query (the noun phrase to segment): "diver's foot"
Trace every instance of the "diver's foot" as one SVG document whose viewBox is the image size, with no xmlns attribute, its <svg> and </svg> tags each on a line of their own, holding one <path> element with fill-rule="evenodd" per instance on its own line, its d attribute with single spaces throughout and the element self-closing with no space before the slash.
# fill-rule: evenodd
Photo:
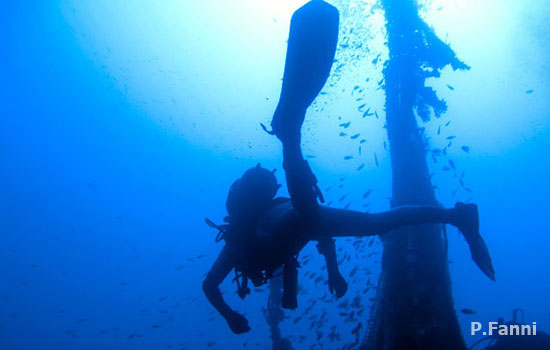
<svg viewBox="0 0 550 350">
<path fill-rule="evenodd" d="M 336 298 L 340 298 L 344 296 L 346 293 L 348 289 L 348 285 L 346 281 L 343 277 L 339 272 L 336 272 L 333 277 L 329 275 L 328 286 L 329 284 L 329 289 L 331 293 L 335 293 Z"/>
<path fill-rule="evenodd" d="M 491 280 L 495 281 L 495 274 L 488 248 L 480 234 L 479 229 L 479 217 L 477 204 L 465 204 L 461 202 L 457 202 L 455 206 L 455 211 L 457 215 L 456 225 L 463 234 L 470 248 L 472 258 L 478 266 Z"/>
</svg>

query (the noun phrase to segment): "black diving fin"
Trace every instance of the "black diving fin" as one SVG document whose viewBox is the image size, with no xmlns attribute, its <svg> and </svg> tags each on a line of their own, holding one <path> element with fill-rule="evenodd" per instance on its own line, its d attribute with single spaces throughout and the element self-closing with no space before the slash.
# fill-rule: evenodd
<svg viewBox="0 0 550 350">
<path fill-rule="evenodd" d="M 457 202 L 455 208 L 458 212 L 458 221 L 457 226 L 463 234 L 469 246 L 472 258 L 476 264 L 482 271 L 486 275 L 492 280 L 495 281 L 495 272 L 489 252 L 488 248 L 479 231 L 479 214 L 477 205 L 473 204 L 465 204 L 461 202 Z"/>
<path fill-rule="evenodd" d="M 337 44 L 339 25 L 339 12 L 335 7 L 321 0 L 313 0 L 298 9 L 293 15 L 291 21 L 281 95 L 271 123 L 274 132 L 282 141 L 299 133 L 305 117 L 305 112 L 317 96 L 327 81 L 334 60 Z"/>
</svg>

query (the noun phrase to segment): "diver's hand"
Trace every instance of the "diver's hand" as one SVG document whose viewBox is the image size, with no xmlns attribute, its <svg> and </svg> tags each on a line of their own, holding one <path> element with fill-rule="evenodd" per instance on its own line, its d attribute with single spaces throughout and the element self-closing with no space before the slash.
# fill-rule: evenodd
<svg viewBox="0 0 550 350">
<path fill-rule="evenodd" d="M 238 334 L 246 333 L 247 332 L 251 329 L 246 318 L 237 312 L 234 311 L 229 314 L 225 316 L 225 318 L 227 322 L 233 333 Z"/>
</svg>

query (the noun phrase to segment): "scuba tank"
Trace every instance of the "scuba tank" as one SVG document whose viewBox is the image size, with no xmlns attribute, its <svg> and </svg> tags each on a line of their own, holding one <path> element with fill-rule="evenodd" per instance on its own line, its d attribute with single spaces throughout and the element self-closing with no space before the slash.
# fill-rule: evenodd
<svg viewBox="0 0 550 350">
<path fill-rule="evenodd" d="M 256 286 L 266 283 L 267 279 L 272 277 L 273 272 L 260 270 L 250 253 L 257 239 L 256 232 L 258 219 L 261 214 L 278 202 L 273 199 L 281 185 L 277 181 L 274 174 L 275 170 L 271 171 L 263 168 L 258 162 L 257 166 L 249 169 L 231 185 L 226 201 L 226 207 L 228 214 L 224 219 L 224 224 L 218 225 L 208 218 L 204 218 L 207 225 L 218 230 L 216 242 L 224 240 L 229 248 L 238 259 L 235 269 L 235 276 L 234 280 L 237 284 L 237 294 L 243 299 L 250 291 L 246 284 L 250 278 Z"/>
</svg>

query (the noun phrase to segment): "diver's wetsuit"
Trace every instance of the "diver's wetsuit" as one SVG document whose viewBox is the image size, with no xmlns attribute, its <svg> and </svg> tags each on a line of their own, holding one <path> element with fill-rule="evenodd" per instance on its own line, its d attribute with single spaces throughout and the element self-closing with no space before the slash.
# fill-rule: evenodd
<svg viewBox="0 0 550 350">
<path fill-rule="evenodd" d="M 470 245 L 472 255 L 477 264 L 490 278 L 494 279 L 494 272 L 487 249 L 478 231 L 477 205 L 469 204 L 458 204 L 456 208 L 448 209 L 437 207 L 413 206 L 399 207 L 382 213 L 364 213 L 350 210 L 329 208 L 325 206 L 319 206 L 315 222 L 300 214 L 288 199 L 270 208 L 259 218 L 257 226 L 257 241 L 247 248 L 247 260 L 256 262 L 252 269 L 275 269 L 287 263 L 288 259 L 296 255 L 309 241 L 335 237 L 359 237 L 383 234 L 397 228 L 407 225 L 437 223 L 449 223 L 461 229 Z M 227 321 L 232 331 L 238 334 L 250 330 L 248 323 L 244 317 L 231 309 L 224 301 L 218 287 L 234 267 L 243 261 L 243 255 L 237 256 L 229 245 L 225 245 L 203 283 L 204 292 L 211 303 Z"/>
<path fill-rule="evenodd" d="M 408 206 L 398 207 L 385 212 L 375 213 L 367 213 L 344 209 L 331 208 L 320 205 L 315 220 L 303 216 L 294 206 L 290 200 L 282 200 L 277 204 L 261 215 L 258 221 L 256 234 L 257 240 L 248 249 L 257 266 L 262 269 L 281 267 L 288 259 L 297 255 L 305 246 L 308 242 L 336 237 L 360 237 L 381 235 L 406 225 L 440 223 L 445 224 L 460 225 L 466 215 L 470 219 L 474 217 L 477 209 L 474 205 L 464 205 L 457 208 L 447 209 L 439 207 L 415 206 Z"/>
</svg>

